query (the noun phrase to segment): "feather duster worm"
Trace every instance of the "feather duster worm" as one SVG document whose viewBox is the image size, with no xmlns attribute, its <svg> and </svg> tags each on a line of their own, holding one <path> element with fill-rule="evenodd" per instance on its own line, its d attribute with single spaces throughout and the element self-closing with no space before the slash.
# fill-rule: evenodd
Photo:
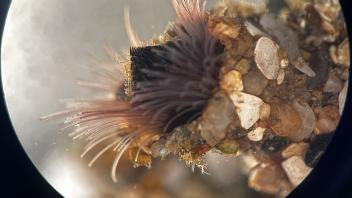
<svg viewBox="0 0 352 198">
<path fill-rule="evenodd" d="M 69 103 L 66 111 L 42 118 L 47 119 L 58 116 L 69 115 L 66 121 L 67 127 L 77 127 L 71 134 L 74 138 L 86 138 L 87 143 L 81 156 L 84 156 L 95 147 L 101 144 L 106 146 L 98 152 L 89 163 L 90 166 L 109 149 L 117 152 L 111 168 L 111 177 L 116 182 L 116 169 L 120 159 L 127 149 L 138 148 L 136 160 L 140 150 L 149 153 L 147 146 L 154 136 L 165 133 L 170 133 L 176 127 L 190 122 L 200 116 L 209 98 L 211 98 L 218 87 L 219 72 L 221 64 L 221 55 L 224 48 L 208 29 L 208 25 L 204 2 L 200 8 L 200 0 L 172 0 L 177 16 L 176 22 L 172 25 L 173 37 L 164 43 L 158 45 L 144 46 L 130 25 L 128 9 L 125 9 L 125 15 L 126 27 L 132 46 L 130 50 L 129 59 L 114 53 L 112 50 L 108 50 L 116 62 L 116 65 L 102 66 L 97 71 L 100 77 L 97 83 L 81 82 L 82 85 L 87 85 L 107 90 L 117 95 L 111 100 L 98 100 L 76 101 Z"/>
</svg>

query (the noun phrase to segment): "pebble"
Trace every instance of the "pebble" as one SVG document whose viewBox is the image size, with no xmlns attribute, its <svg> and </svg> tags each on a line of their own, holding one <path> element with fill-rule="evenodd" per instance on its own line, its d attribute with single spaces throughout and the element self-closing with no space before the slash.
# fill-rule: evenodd
<svg viewBox="0 0 352 198">
<path fill-rule="evenodd" d="M 344 87 L 341 91 L 339 95 L 338 101 L 339 103 L 339 111 L 340 115 L 342 115 L 346 101 L 347 94 L 348 88 L 348 81 L 346 81 Z"/>
<path fill-rule="evenodd" d="M 347 67 L 350 67 L 350 53 L 349 42 L 347 38 L 339 45 L 338 50 L 338 62 L 343 65 Z"/>
<path fill-rule="evenodd" d="M 322 134 L 331 133 L 335 131 L 338 125 L 340 118 L 340 113 L 338 107 L 334 105 L 328 105 L 319 110 L 318 111 L 318 117 L 316 125 L 314 132 L 317 134 Z"/>
<path fill-rule="evenodd" d="M 223 153 L 226 154 L 236 154 L 239 148 L 239 145 L 237 141 L 236 140 L 227 139 L 223 140 L 220 144 L 215 147 Z"/>
<path fill-rule="evenodd" d="M 261 165 L 253 170 L 250 174 L 248 184 L 249 186 L 257 191 L 258 191 L 270 194 L 275 194 L 287 188 L 287 186 L 291 186 L 285 177 L 285 173 L 282 171 L 280 167 L 273 165 Z"/>
<path fill-rule="evenodd" d="M 323 134 L 325 135 L 320 135 L 314 138 L 309 147 L 304 157 L 305 162 L 307 165 L 308 166 L 313 168 L 318 162 L 327 148 L 330 142 L 333 135 L 331 134 Z"/>
<path fill-rule="evenodd" d="M 335 64 L 337 64 L 342 65 L 346 67 L 350 67 L 350 55 L 349 44 L 348 39 L 345 39 L 340 45 L 336 47 L 337 46 L 331 46 L 330 49 L 330 54 L 331 58 Z"/>
<path fill-rule="evenodd" d="M 281 152 L 282 157 L 286 159 L 296 155 L 299 156 L 304 156 L 309 147 L 309 144 L 304 142 L 299 142 L 301 143 L 293 143 L 291 144 Z"/>
<path fill-rule="evenodd" d="M 297 134 L 302 128 L 303 122 L 301 117 L 299 113 L 294 109 L 292 105 L 284 103 L 279 103 L 275 104 L 272 104 L 271 106 L 270 121 L 269 125 L 276 135 L 281 136 L 287 137 L 293 140 L 297 140 Z"/>
<path fill-rule="evenodd" d="M 269 82 L 269 80 L 260 72 L 258 68 L 254 67 L 250 70 L 250 71 L 244 78 L 244 88 L 245 92 L 254 95 L 259 96 L 267 86 Z"/>
<path fill-rule="evenodd" d="M 263 139 L 264 133 L 266 129 L 267 128 L 258 127 L 247 134 L 248 139 L 255 142 L 261 141 Z"/>
<path fill-rule="evenodd" d="M 236 109 L 236 111 L 241 123 L 241 125 L 244 129 L 248 129 L 254 125 L 259 119 L 260 115 L 260 109 L 263 102 L 261 99 L 255 96 L 241 92 L 232 92 L 230 96 Z"/>
<path fill-rule="evenodd" d="M 302 126 L 300 130 L 291 138 L 294 141 L 301 141 L 306 139 L 310 137 L 314 129 L 316 122 L 315 114 L 307 102 L 303 101 L 296 100 L 293 102 L 293 106 L 300 116 L 302 121 Z"/>
<path fill-rule="evenodd" d="M 230 93 L 234 91 L 243 91 L 243 85 L 241 73 L 235 70 L 232 70 L 224 75 L 220 83 L 220 87 L 228 93 Z"/>
<path fill-rule="evenodd" d="M 279 48 L 277 44 L 269 38 L 267 37 L 261 37 L 257 42 L 254 53 L 255 55 L 255 61 L 259 70 L 261 71 L 266 78 L 272 80 L 277 78 L 280 67 L 279 50 Z"/>
<path fill-rule="evenodd" d="M 282 69 L 286 69 L 289 65 L 290 61 L 289 63 L 288 55 L 286 51 L 284 49 L 280 48 L 279 52 L 280 64 L 280 68 Z"/>
<path fill-rule="evenodd" d="M 265 103 L 264 102 L 260 109 L 260 120 L 264 121 L 269 119 L 270 115 L 270 105 Z"/>
<path fill-rule="evenodd" d="M 277 136 L 273 136 L 273 137 L 267 139 L 263 141 L 263 143 L 261 147 L 266 153 L 275 153 L 279 152 L 285 148 L 290 142 L 288 139 L 289 138 Z"/>
<path fill-rule="evenodd" d="M 283 162 L 282 161 L 282 166 L 286 173 L 288 177 L 291 182 L 295 187 L 299 185 L 308 175 L 311 171 L 312 169 L 306 165 L 302 157 L 300 156 L 293 156 Z"/>
<path fill-rule="evenodd" d="M 339 93 L 343 87 L 343 85 L 342 81 L 338 78 L 332 73 L 330 73 L 328 79 L 325 84 L 324 88 L 323 89 L 324 92 L 329 93 Z"/>
<path fill-rule="evenodd" d="M 202 138 L 211 146 L 213 147 L 222 141 L 225 137 L 227 133 L 227 129 L 232 122 L 234 118 L 235 112 L 235 108 L 233 103 L 224 91 L 220 91 L 211 99 L 209 101 L 208 105 L 202 115 L 202 119 L 199 124 L 199 130 L 200 128 Z"/>
</svg>

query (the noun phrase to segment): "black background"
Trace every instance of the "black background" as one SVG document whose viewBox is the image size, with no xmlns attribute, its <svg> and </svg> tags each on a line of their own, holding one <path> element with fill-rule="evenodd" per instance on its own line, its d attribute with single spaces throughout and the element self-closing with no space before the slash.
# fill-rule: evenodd
<svg viewBox="0 0 352 198">
<path fill-rule="evenodd" d="M 352 104 L 352 86 L 350 81 L 349 91 L 344 113 L 337 131 L 328 149 L 312 172 L 304 182 L 289 197 L 333 198 L 337 197 L 346 198 L 352 198 Z M 13 130 L 6 108 L 2 91 L 1 89 L 0 104 L 0 197 L 61 197 L 46 181 L 35 168 L 21 146 Z M 352 6 L 350 0 L 341 0 L 342 7 L 344 12 L 350 37 L 351 39 L 352 23 Z M 11 0 L 0 0 L 0 38 L 2 37 L 2 33 L 7 11 Z"/>
</svg>

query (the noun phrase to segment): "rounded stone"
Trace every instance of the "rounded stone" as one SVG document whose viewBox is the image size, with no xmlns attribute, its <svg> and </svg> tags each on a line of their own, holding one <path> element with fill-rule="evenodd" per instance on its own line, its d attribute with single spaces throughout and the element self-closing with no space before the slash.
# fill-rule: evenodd
<svg viewBox="0 0 352 198">
<path fill-rule="evenodd" d="M 244 89 L 246 93 L 252 94 L 258 96 L 260 95 L 267 86 L 269 84 L 269 80 L 260 72 L 258 68 L 255 67 L 254 66 L 244 78 L 243 80 L 244 82 Z"/>
<path fill-rule="evenodd" d="M 285 177 L 285 174 L 280 167 L 273 165 L 263 165 L 256 168 L 250 173 L 249 180 L 248 182 L 250 187 L 258 191 L 263 192 L 270 194 L 274 194 L 278 193 L 283 190 L 286 189 L 287 186 L 291 186 Z"/>
<path fill-rule="evenodd" d="M 272 80 L 277 78 L 280 67 L 279 50 L 278 46 L 274 41 L 267 37 L 261 37 L 257 42 L 254 53 L 255 55 L 255 60 L 258 68 L 263 74 L 266 78 Z"/>
<path fill-rule="evenodd" d="M 299 113 L 294 109 L 292 105 L 284 103 L 279 103 L 275 104 L 271 104 L 271 111 L 270 115 L 269 124 L 274 133 L 279 136 L 287 137 L 293 140 L 296 140 L 297 133 L 299 133 L 302 127 L 303 122 L 301 117 Z"/>
</svg>

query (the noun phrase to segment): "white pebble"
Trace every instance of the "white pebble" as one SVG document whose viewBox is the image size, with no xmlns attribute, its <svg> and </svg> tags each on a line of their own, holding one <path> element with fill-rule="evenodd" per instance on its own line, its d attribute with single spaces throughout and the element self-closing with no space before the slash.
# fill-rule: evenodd
<svg viewBox="0 0 352 198">
<path fill-rule="evenodd" d="M 259 69 L 263 74 L 266 78 L 272 80 L 277 78 L 280 67 L 280 61 L 278 52 L 279 50 L 278 45 L 273 41 L 267 37 L 261 37 L 257 42 L 254 53 L 255 55 L 255 61 Z"/>
<path fill-rule="evenodd" d="M 282 162 L 282 166 L 286 173 L 289 179 L 294 186 L 298 186 L 308 175 L 312 169 L 307 166 L 306 165 L 302 157 L 298 156 L 294 156 Z"/>
<path fill-rule="evenodd" d="M 255 142 L 261 141 L 263 139 L 264 133 L 266 129 L 264 128 L 259 127 L 255 129 L 247 134 L 248 139 Z"/>
<path fill-rule="evenodd" d="M 230 94 L 230 98 L 231 98 L 236 108 L 236 111 L 239 117 L 241 124 L 242 128 L 248 129 L 254 125 L 258 120 L 260 116 L 260 109 L 264 102 L 259 98 L 255 96 L 241 92 L 234 92 Z"/>
</svg>

